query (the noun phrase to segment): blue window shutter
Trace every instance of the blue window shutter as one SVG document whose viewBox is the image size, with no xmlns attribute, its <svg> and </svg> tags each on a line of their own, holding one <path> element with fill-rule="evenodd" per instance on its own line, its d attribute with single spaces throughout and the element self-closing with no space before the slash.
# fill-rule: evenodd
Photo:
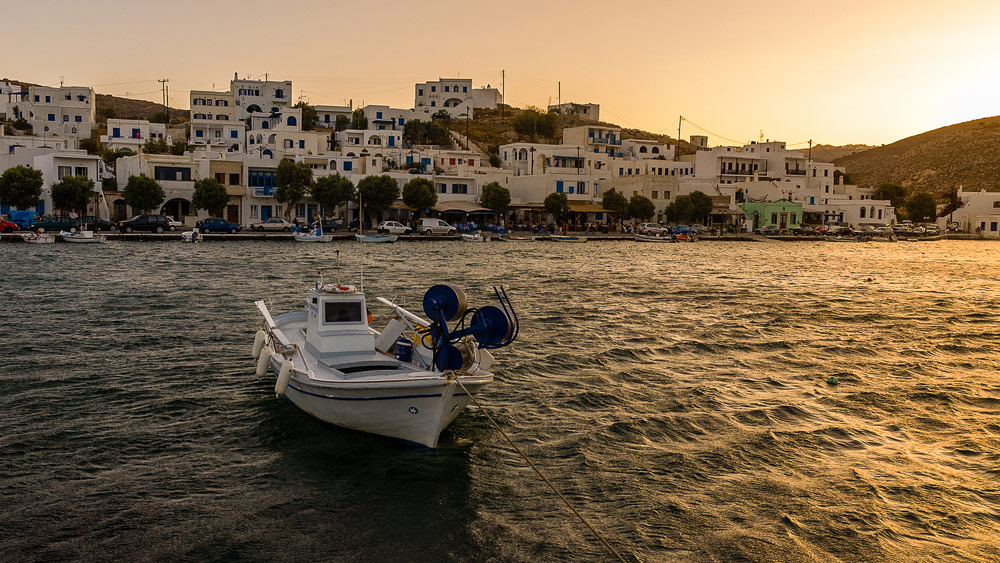
<svg viewBox="0 0 1000 563">
<path fill-rule="evenodd" d="M 345 161 L 343 165 L 343 170 L 346 171 L 351 171 L 353 163 L 349 161 Z"/>
<path fill-rule="evenodd" d="M 305 148 L 305 141 L 303 140 L 299 140 L 299 148 Z"/>
<path fill-rule="evenodd" d="M 121 136 L 120 132 L 120 128 L 113 128 L 113 132 L 112 136 L 113 138 L 117 138 Z"/>
<path fill-rule="evenodd" d="M 557 181 L 556 184 L 556 192 L 559 193 L 563 193 L 564 187 L 564 182 L 562 181 Z"/>
<path fill-rule="evenodd" d="M 233 130 L 231 132 L 231 138 L 235 138 L 234 139 L 238 138 L 238 131 L 234 130 Z"/>
</svg>

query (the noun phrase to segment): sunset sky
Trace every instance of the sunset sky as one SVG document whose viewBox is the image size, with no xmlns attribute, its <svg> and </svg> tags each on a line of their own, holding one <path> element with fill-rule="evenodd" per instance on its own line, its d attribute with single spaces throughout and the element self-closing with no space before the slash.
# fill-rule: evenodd
<svg viewBox="0 0 1000 563">
<path fill-rule="evenodd" d="M 675 136 L 679 114 L 686 118 L 681 137 L 708 132 L 712 145 L 770 138 L 805 147 L 805 142 L 882 144 L 949 124 L 1000 113 L 1000 1 L 934 3 L 887 1 L 652 2 L 532 1 L 415 3 L 390 0 L 379 2 L 156 2 L 98 0 L 23 3 L 8 15 L 0 76 L 42 84 L 92 85 L 97 92 L 161 101 L 158 78 L 170 78 L 171 106 L 187 108 L 189 89 L 226 89 L 233 75 L 293 80 L 294 92 L 314 104 L 373 103 L 412 108 L 414 83 L 444 77 L 470 77 L 476 85 L 500 85 L 502 69 L 506 71 L 506 102 L 515 106 L 555 104 L 559 80 L 564 101 L 600 103 L 602 120 Z"/>
</svg>

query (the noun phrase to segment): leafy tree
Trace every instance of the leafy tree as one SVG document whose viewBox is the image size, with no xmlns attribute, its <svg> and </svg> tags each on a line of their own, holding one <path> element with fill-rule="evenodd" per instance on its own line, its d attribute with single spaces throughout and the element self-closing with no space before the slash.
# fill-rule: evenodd
<svg viewBox="0 0 1000 563">
<path fill-rule="evenodd" d="M 150 138 L 143 144 L 143 151 L 148 154 L 165 154 L 170 152 L 170 148 L 167 144 L 165 139 L 156 139 Z"/>
<path fill-rule="evenodd" d="M 230 198 L 225 186 L 213 178 L 204 178 L 195 182 L 192 203 L 197 209 L 203 209 L 209 212 L 212 216 L 219 217 L 228 204 Z"/>
<path fill-rule="evenodd" d="M 152 123 L 157 123 L 168 124 L 169 122 L 168 114 L 164 111 L 153 114 L 148 120 Z"/>
<path fill-rule="evenodd" d="M 321 215 L 328 216 L 337 207 L 355 199 L 356 193 L 354 184 L 348 179 L 338 174 L 328 176 L 324 176 L 315 180 L 310 190 L 313 197 L 321 207 Z"/>
<path fill-rule="evenodd" d="M 934 198 L 931 194 L 924 192 L 920 192 L 910 196 L 907 200 L 905 205 L 909 219 L 916 222 L 932 221 L 936 216 L 936 203 Z"/>
<path fill-rule="evenodd" d="M 82 215 L 94 193 L 94 182 L 83 176 L 65 176 L 63 179 L 51 186 L 51 198 L 54 207 L 62 212 L 75 211 Z"/>
<path fill-rule="evenodd" d="M 612 188 L 604 192 L 602 199 L 602 207 L 619 215 L 624 215 L 628 209 L 628 201 L 623 195 Z"/>
<path fill-rule="evenodd" d="M 691 204 L 691 214 L 689 218 L 693 222 L 705 223 L 708 216 L 711 212 L 714 205 L 711 197 L 700 191 L 694 191 L 689 196 Z"/>
<path fill-rule="evenodd" d="M 18 117 L 13 123 L 13 128 L 22 131 L 33 130 L 33 128 L 29 122 L 22 117 Z"/>
<path fill-rule="evenodd" d="M 312 170 L 306 163 L 296 163 L 285 157 L 279 164 L 276 171 L 275 184 L 277 188 L 274 195 L 277 201 L 286 205 L 284 213 L 286 220 L 291 216 L 292 208 L 307 195 L 312 183 Z"/>
<path fill-rule="evenodd" d="M 419 216 L 423 209 L 433 207 L 437 202 L 438 196 L 431 181 L 424 178 L 414 178 L 406 183 L 402 190 L 402 200 L 408 206 L 416 208 Z"/>
<path fill-rule="evenodd" d="M 105 149 L 101 151 L 100 155 L 105 164 L 110 167 L 114 167 L 118 158 L 125 156 L 131 153 L 123 151 L 113 151 L 109 149 Z"/>
<path fill-rule="evenodd" d="M 408 146 L 419 145 L 437 145 L 445 148 L 449 148 L 453 146 L 452 138 L 448 129 L 439 123 L 432 121 L 413 120 L 408 122 L 404 125 L 403 136 L 404 140 Z"/>
<path fill-rule="evenodd" d="M 553 112 L 543 113 L 539 110 L 534 108 L 530 108 L 525 110 L 513 120 L 513 126 L 516 132 L 523 136 L 530 137 L 531 142 L 535 142 L 537 134 L 546 137 L 554 137 L 557 121 L 557 114 Z"/>
<path fill-rule="evenodd" d="M 118 186 L 116 177 L 113 176 L 109 178 L 103 178 L 101 182 L 102 186 L 101 187 L 102 191 L 118 191 Z"/>
<path fill-rule="evenodd" d="M 334 127 L 336 132 L 344 131 L 344 130 L 348 129 L 352 122 L 351 118 L 344 115 L 338 115 L 335 120 L 335 125 Z"/>
<path fill-rule="evenodd" d="M 353 111 L 351 119 L 351 129 L 358 129 L 362 130 L 367 129 L 368 125 L 368 120 L 364 113 L 363 108 L 358 108 Z"/>
<path fill-rule="evenodd" d="M 510 191 L 496 182 L 490 182 L 483 186 L 480 202 L 486 208 L 496 211 L 502 215 L 506 215 L 506 213 L 511 201 Z"/>
<path fill-rule="evenodd" d="M 383 214 L 401 194 L 396 180 L 386 174 L 378 176 L 368 176 L 359 181 L 357 188 L 360 201 L 366 216 L 370 215 L 380 219 Z"/>
<path fill-rule="evenodd" d="M 543 204 L 547 212 L 554 216 L 557 221 L 563 220 L 571 211 L 566 194 L 560 193 L 550 193 L 545 199 Z"/>
<path fill-rule="evenodd" d="M 4 125 L 4 135 L 10 136 L 14 136 L 14 131 L 11 125 L 5 124 Z"/>
<path fill-rule="evenodd" d="M 851 177 L 847 174 L 839 170 L 834 170 L 834 182 L 844 184 L 853 184 Z"/>
<path fill-rule="evenodd" d="M 98 117 L 106 121 L 108 119 L 117 118 L 117 112 L 115 106 L 106 106 L 97 108 L 96 112 Z"/>
<path fill-rule="evenodd" d="M 26 209 L 38 205 L 41 201 L 40 197 L 43 180 L 41 171 L 21 165 L 7 169 L 0 177 L 0 202 L 18 209 Z"/>
<path fill-rule="evenodd" d="M 905 190 L 901 185 L 889 182 L 885 182 L 875 189 L 873 195 L 873 199 L 885 200 L 889 200 L 891 205 L 897 209 L 902 209 L 906 200 Z"/>
<path fill-rule="evenodd" d="M 174 155 L 179 156 L 183 155 L 188 149 L 188 145 L 186 141 L 182 140 L 176 140 L 170 147 L 170 154 Z"/>
<path fill-rule="evenodd" d="M 159 183 L 155 180 L 145 175 L 131 176 L 122 192 L 122 198 L 128 206 L 139 213 L 146 213 L 159 207 L 166 199 L 165 193 Z"/>
<path fill-rule="evenodd" d="M 432 115 L 432 119 L 442 120 L 448 122 L 451 120 L 451 116 L 449 112 L 445 109 L 441 109 L 436 112 Z"/>
<path fill-rule="evenodd" d="M 607 210 L 612 212 L 617 215 L 620 228 L 621 222 L 628 209 L 628 201 L 623 195 L 612 188 L 604 192 L 602 199 L 602 207 Z"/>
<path fill-rule="evenodd" d="M 628 209 L 628 213 L 630 217 L 639 219 L 644 221 L 647 220 L 655 214 L 655 206 L 651 200 L 640 194 L 636 194 L 629 200 Z"/>
<path fill-rule="evenodd" d="M 79 140 L 79 149 L 86 150 L 88 154 L 93 155 L 97 154 L 101 152 L 101 148 L 99 143 L 96 139 L 88 137 Z"/>
<path fill-rule="evenodd" d="M 309 131 L 313 130 L 318 119 L 318 114 L 315 107 L 303 101 L 301 101 L 292 106 L 294 108 L 302 109 L 302 131 Z"/>
<path fill-rule="evenodd" d="M 665 214 L 668 221 L 672 223 L 681 223 L 688 222 L 693 213 L 693 208 L 690 196 L 679 196 L 672 201 L 665 210 Z"/>
</svg>

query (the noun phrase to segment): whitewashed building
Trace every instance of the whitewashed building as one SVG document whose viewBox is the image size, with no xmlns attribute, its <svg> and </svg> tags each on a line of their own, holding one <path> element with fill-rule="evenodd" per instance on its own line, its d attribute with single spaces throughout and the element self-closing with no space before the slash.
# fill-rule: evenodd
<svg viewBox="0 0 1000 563">
<path fill-rule="evenodd" d="M 56 87 L 34 86 L 19 89 L 6 83 L 5 107 L 4 111 L 9 119 L 23 118 L 32 126 L 34 135 L 58 135 L 67 137 L 84 138 L 91 135 L 95 121 L 95 100 L 93 88 L 87 87 L 70 86 Z"/>
<path fill-rule="evenodd" d="M 236 112 L 234 117 L 239 120 L 243 120 L 253 113 L 274 113 L 279 112 L 292 105 L 292 81 L 238 79 L 238 77 L 231 81 L 230 89 L 234 99 Z"/>
<path fill-rule="evenodd" d="M 566 102 L 561 104 L 553 104 L 548 106 L 548 111 L 554 111 L 564 115 L 575 115 L 587 120 L 598 122 L 600 121 L 600 105 L 591 103 L 582 103 Z"/>
<path fill-rule="evenodd" d="M 151 123 L 147 120 L 117 119 L 112 118 L 107 120 L 107 133 L 99 138 L 101 143 L 105 148 L 114 151 L 126 151 L 134 154 L 139 152 L 148 141 L 166 140 L 166 125 L 161 123 Z"/>
</svg>

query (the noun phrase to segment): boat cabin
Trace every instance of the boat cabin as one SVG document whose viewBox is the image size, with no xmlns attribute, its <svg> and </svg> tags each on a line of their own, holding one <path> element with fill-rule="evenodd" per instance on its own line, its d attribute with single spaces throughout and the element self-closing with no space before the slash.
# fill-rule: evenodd
<svg viewBox="0 0 1000 563">
<path fill-rule="evenodd" d="M 306 335 L 306 351 L 327 365 L 340 370 L 377 364 L 382 367 L 399 362 L 376 352 L 375 347 L 375 334 L 369 329 L 366 303 L 364 294 L 352 287 L 328 284 L 310 291 L 305 303 L 307 316 Z"/>
</svg>

